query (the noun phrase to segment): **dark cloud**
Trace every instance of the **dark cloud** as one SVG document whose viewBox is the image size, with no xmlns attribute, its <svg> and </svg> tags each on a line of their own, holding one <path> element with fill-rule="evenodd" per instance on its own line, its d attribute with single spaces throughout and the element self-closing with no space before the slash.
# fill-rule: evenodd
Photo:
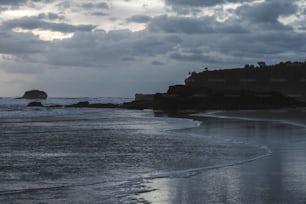
<svg viewBox="0 0 306 204">
<path fill-rule="evenodd" d="M 295 1 L 287 2 L 283 0 L 272 0 L 253 4 L 243 5 L 232 11 L 236 14 L 236 17 L 230 17 L 223 22 L 217 20 L 217 15 L 200 17 L 189 17 L 169 16 L 165 15 L 156 17 L 151 20 L 148 25 L 148 29 L 153 32 L 177 33 L 188 34 L 210 34 L 214 33 L 233 34 L 243 34 L 253 32 L 262 32 L 274 30 L 282 31 L 280 30 L 292 30 L 292 25 L 285 25 L 279 21 L 280 17 L 292 15 L 297 12 L 297 8 Z M 194 3 L 201 3 L 198 1 L 191 1 Z"/>
<path fill-rule="evenodd" d="M 160 32 L 160 31 L 168 33 L 184 33 L 188 34 L 205 33 L 212 33 L 213 29 L 211 25 L 211 20 L 209 19 L 201 19 L 189 18 L 175 17 L 171 17 L 164 15 L 165 16 L 160 16 L 155 18 L 151 20 L 150 24 L 148 25 L 148 29 L 153 32 Z"/>
<path fill-rule="evenodd" d="M 197 10 L 203 6 L 211 6 L 226 2 L 222 0 L 210 1 L 181 1 L 167 0 L 167 4 L 181 9 L 181 13 L 187 13 L 192 10 L 198 14 L 190 17 L 183 17 L 178 14 L 179 10 L 171 16 L 163 15 L 150 18 L 145 11 L 142 15 L 120 14 L 112 13 L 112 7 L 107 7 L 103 4 L 91 3 L 79 4 L 83 1 L 63 1 L 52 4 L 59 6 L 64 12 L 43 13 L 37 16 L 27 17 L 5 21 L 3 18 L 0 27 L 0 53 L 12 55 L 13 59 L 1 59 L 1 70 L 8 70 L 20 73 L 33 73 L 37 70 L 46 70 L 47 74 L 41 84 L 48 82 L 48 87 L 67 87 L 67 77 L 71 77 L 73 86 L 66 89 L 66 93 L 73 89 L 81 95 L 86 94 L 89 89 L 80 93 L 78 84 L 81 84 L 94 90 L 98 87 L 103 87 L 103 94 L 113 92 L 118 95 L 122 93 L 134 93 L 138 91 L 152 92 L 165 90 L 170 83 L 182 82 L 187 73 L 205 67 L 233 67 L 256 63 L 263 60 L 269 63 L 275 63 L 286 60 L 304 60 L 306 51 L 306 34 L 296 32 L 291 26 L 297 24 L 283 25 L 279 17 L 293 15 L 297 12 L 293 1 L 273 0 L 242 5 L 238 8 L 231 10 L 232 15 L 223 15 L 229 18 L 221 22 L 218 17 L 219 13 L 215 13 L 210 16 L 200 16 Z M 122 22 L 147 23 L 147 27 L 140 32 L 133 32 L 129 30 L 96 30 L 94 25 L 75 25 L 76 21 L 67 18 L 74 16 L 76 12 L 83 14 L 110 16 L 102 20 L 113 18 L 112 24 L 116 27 Z M 13 32 L 14 28 L 21 28 L 29 30 L 36 29 L 66 32 L 74 32 L 74 36 L 70 38 L 48 42 L 43 41 L 31 33 Z M 7 5 L 12 4 L 19 5 L 28 1 L 4 1 Z M 74 23 L 54 23 L 64 21 Z M 100 22 L 99 28 L 103 29 L 103 24 Z M 229 0 L 228 2 L 241 2 L 239 1 Z M 54 79 L 58 80 L 55 86 Z M 124 27 L 131 24 L 125 23 Z M 13 60 L 16 64 L 10 64 Z M 110 91 L 108 87 L 114 87 Z M 159 87 L 155 91 L 153 87 Z M 6 66 L 5 62 L 11 65 Z M 31 68 L 32 64 L 35 69 Z M 305 25 L 301 24 L 301 28 Z"/>
<path fill-rule="evenodd" d="M 290 29 L 285 30 L 283 25 L 278 21 L 279 16 L 289 15 L 295 12 L 294 4 L 283 2 L 271 1 L 269 2 L 264 2 L 253 5 L 244 5 L 237 9 L 236 13 L 239 18 L 231 18 L 223 22 L 218 22 L 215 16 L 198 18 L 171 16 L 164 15 L 152 18 L 145 15 L 136 15 L 131 17 L 126 21 L 135 22 L 149 22 L 147 29 L 141 32 L 132 32 L 128 30 L 116 30 L 108 32 L 103 31 L 91 32 L 77 32 L 80 31 L 91 31 L 96 27 L 91 25 L 73 25 L 62 23 L 51 23 L 42 20 L 46 19 L 49 20 L 62 18 L 54 13 L 41 14 L 35 17 L 28 17 L 2 22 L 5 28 L 42 29 L 65 32 L 75 32 L 75 36 L 70 39 L 56 41 L 48 44 L 48 52 L 38 41 L 36 47 L 28 51 L 33 53 L 41 49 L 41 53 L 46 56 L 44 62 L 52 65 L 69 66 L 104 67 L 109 66 L 116 61 L 131 63 L 137 62 L 139 59 L 148 58 L 151 65 L 164 65 L 157 62 L 165 61 L 158 58 L 163 56 L 169 59 L 180 62 L 216 63 L 228 60 L 238 63 L 242 60 L 241 55 L 247 60 L 261 58 L 266 55 L 282 55 L 288 51 L 295 52 L 296 49 L 304 52 L 305 48 L 303 42 L 306 38 Z M 2 49 L 2 52 L 9 53 L 17 52 L 17 45 L 10 40 L 6 45 L 2 39 L 2 44 L 7 50 Z M 90 3 L 82 6 L 89 8 L 96 7 L 97 4 Z M 280 25 L 279 30 L 274 26 L 262 26 L 268 22 L 275 25 Z M 273 9 L 271 17 L 267 14 Z M 14 34 L 15 37 L 22 34 Z M 9 44 L 12 43 L 11 50 Z M 26 51 L 21 49 L 20 52 Z M 32 40 L 35 39 L 32 35 Z"/>
<path fill-rule="evenodd" d="M 107 3 L 103 2 L 99 3 L 87 3 L 81 4 L 81 7 L 84 9 L 91 9 L 89 10 L 94 9 L 109 9 L 109 5 Z"/>
<path fill-rule="evenodd" d="M 28 0 L 1 0 L 0 5 L 3 6 L 1 5 L 10 6 L 14 6 L 26 3 Z"/>
<path fill-rule="evenodd" d="M 62 41 L 58 41 L 48 48 L 48 63 L 56 65 L 67 66 L 105 67 L 107 67 L 116 62 L 123 61 L 135 61 L 138 59 L 156 57 L 171 52 L 181 41 L 178 37 L 170 36 L 156 36 L 146 32 L 138 32 L 134 33 L 127 30 L 119 30 L 106 33 L 102 32 L 82 33 L 76 33 L 73 38 Z"/>
<path fill-rule="evenodd" d="M 157 66 L 161 66 L 165 65 L 165 63 L 158 61 L 154 60 L 153 62 L 152 60 L 152 65 Z"/>
<path fill-rule="evenodd" d="M 142 15 L 134 15 L 127 19 L 127 22 L 143 23 L 146 23 L 150 21 L 151 19 L 151 17 L 150 16 Z"/>
<path fill-rule="evenodd" d="M 218 46 L 222 49 L 222 52 L 230 54 L 234 56 L 249 57 L 263 56 L 276 55 L 282 55 L 289 52 L 294 53 L 300 52 L 300 51 L 304 52 L 306 47 L 302 42 L 306 40 L 305 36 L 301 34 L 290 32 L 282 32 L 274 31 L 276 32 L 256 33 L 252 34 L 243 36 L 233 36 L 230 38 L 222 40 Z M 233 49 L 234 40 L 237 49 Z"/>
<path fill-rule="evenodd" d="M 3 22 L 4 27 L 11 29 L 18 28 L 26 29 L 29 30 L 38 29 L 56 31 L 67 33 L 71 32 L 80 31 L 91 32 L 93 29 L 97 27 L 93 25 L 75 25 L 63 23 L 56 23 L 43 21 L 40 16 L 34 16 L 32 17 L 25 17 L 17 19 L 10 20 Z"/>
<path fill-rule="evenodd" d="M 53 0 L 28 0 L 28 2 L 29 2 L 42 3 L 40 2 L 45 3 L 49 3 L 55 1 Z"/>
<path fill-rule="evenodd" d="M 125 61 L 136 61 L 136 58 L 134 57 L 124 57 L 120 60 Z"/>
<path fill-rule="evenodd" d="M 3 11 L 11 9 L 17 8 L 21 6 L 26 4 L 29 1 L 27 0 L 1 0 L 0 3 L 0 12 Z"/>
<path fill-rule="evenodd" d="M 202 54 L 190 54 L 174 53 L 170 55 L 170 58 L 178 61 L 187 62 L 192 62 L 209 63 L 216 63 L 218 60 L 220 63 L 220 59 L 217 59 L 217 57 L 212 57 Z"/>
<path fill-rule="evenodd" d="M 56 4 L 58 10 L 62 12 L 68 10 L 66 9 L 70 9 L 72 7 L 73 3 L 70 1 L 66 0 L 62 1 L 60 1 L 60 2 Z"/>
<path fill-rule="evenodd" d="M 229 20 L 225 22 L 217 22 L 215 18 L 211 17 L 194 18 L 188 17 L 171 17 L 163 15 L 165 16 L 160 16 L 152 19 L 148 26 L 148 29 L 153 32 L 179 33 L 190 34 L 196 34 L 223 33 L 244 33 L 248 31 L 239 24 L 235 24 Z"/>
<path fill-rule="evenodd" d="M 53 20 L 61 20 L 65 19 L 65 17 L 61 15 L 59 15 L 55 13 L 50 12 L 48 13 L 42 13 L 38 15 L 38 18 L 42 19 Z"/>
<path fill-rule="evenodd" d="M 138 63 L 144 59 L 149 59 L 151 64 L 152 59 L 157 58 L 168 53 L 173 51 L 179 45 L 181 41 L 178 37 L 166 35 L 155 36 L 148 32 L 140 32 L 134 33 L 127 30 L 112 31 L 107 33 L 103 31 L 93 32 L 76 32 L 72 38 L 64 40 L 57 40 L 50 42 L 41 41 L 31 33 L 26 33 L 14 32 L 9 30 L 0 32 L 0 54 L 9 54 L 15 56 L 17 61 L 23 60 L 21 61 L 41 64 L 60 67 L 94 67 L 103 69 L 106 68 L 116 69 L 115 64 L 121 63 L 121 62 L 127 66 L 127 63 Z M 3 27 L 0 27 L 4 31 Z"/>
<path fill-rule="evenodd" d="M 110 8 L 109 4 L 104 2 L 99 2 L 101 3 L 85 3 L 78 5 L 78 10 L 80 10 L 80 12 L 84 12 L 84 10 L 87 15 L 98 16 L 106 16 L 109 14 L 106 11 L 110 9 Z"/>
<path fill-rule="evenodd" d="M 26 5 L 27 3 L 31 4 L 29 3 L 49 3 L 54 0 L 1 0 L 0 2 L 0 6 L 6 6 L 15 7 L 23 5 Z"/>
<path fill-rule="evenodd" d="M 228 3 L 236 3 L 247 2 L 251 2 L 254 0 L 166 0 L 166 3 L 169 5 L 176 6 L 193 7 L 214 6 L 219 4 Z"/>
<path fill-rule="evenodd" d="M 295 1 L 291 1 L 287 2 L 281 0 L 277 1 L 273 0 L 271 1 L 267 1 L 262 3 L 258 3 L 254 5 L 247 5 L 240 7 L 237 11 L 238 16 L 240 16 L 240 18 L 246 19 L 253 23 L 274 24 L 278 24 L 278 18 L 282 16 L 287 16 L 293 14 L 295 14 L 297 10 L 297 5 L 296 7 Z"/>
<path fill-rule="evenodd" d="M 10 54 L 18 56 L 26 57 L 27 55 L 31 55 L 37 53 L 43 52 L 45 48 L 45 47 L 48 43 L 41 41 L 35 36 L 30 33 L 18 33 L 10 31 L 4 31 L 3 27 L 0 27 L 1 31 L 0 32 L 0 53 L 5 54 Z"/>
<path fill-rule="evenodd" d="M 91 12 L 88 14 L 95 16 L 107 16 L 108 14 L 104 12 L 97 11 L 95 12 Z"/>
</svg>

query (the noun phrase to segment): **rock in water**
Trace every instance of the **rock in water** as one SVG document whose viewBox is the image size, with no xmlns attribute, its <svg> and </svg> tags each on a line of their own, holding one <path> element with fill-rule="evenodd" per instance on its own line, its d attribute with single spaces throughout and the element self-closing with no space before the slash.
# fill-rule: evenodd
<svg viewBox="0 0 306 204">
<path fill-rule="evenodd" d="M 83 107 L 81 108 L 88 107 L 89 107 L 90 103 L 87 101 L 82 101 L 75 104 L 65 106 L 68 107 L 76 107 L 80 108 Z"/>
<path fill-rule="evenodd" d="M 26 91 L 23 96 L 22 98 L 27 99 L 47 99 L 48 96 L 46 92 L 38 90 L 29 90 L 31 91 Z"/>
<path fill-rule="evenodd" d="M 27 105 L 29 107 L 43 107 L 42 103 L 40 102 L 32 102 Z"/>
</svg>

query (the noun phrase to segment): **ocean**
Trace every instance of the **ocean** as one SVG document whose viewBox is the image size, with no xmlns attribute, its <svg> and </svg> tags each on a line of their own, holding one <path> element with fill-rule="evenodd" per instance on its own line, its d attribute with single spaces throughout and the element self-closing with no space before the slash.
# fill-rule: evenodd
<svg viewBox="0 0 306 204">
<path fill-rule="evenodd" d="M 269 158 L 273 152 L 267 141 L 256 139 L 253 131 L 247 132 L 254 127 L 259 135 L 258 123 L 254 121 L 232 123 L 218 118 L 214 119 L 198 120 L 194 118 L 174 118 L 157 115 L 152 110 L 143 110 L 71 108 L 25 107 L 29 100 L 9 98 L 1 98 L 0 106 L 0 203 L 200 203 L 209 203 L 213 202 L 222 203 L 227 200 L 214 200 L 209 196 L 215 193 L 222 198 L 223 191 L 218 193 L 218 189 L 224 184 L 214 183 L 214 190 L 210 195 L 205 187 L 210 182 L 209 178 L 201 184 L 197 183 L 196 189 L 204 189 L 201 194 L 188 199 L 177 197 L 175 191 L 165 190 L 165 184 L 160 185 L 159 181 L 178 181 L 187 183 L 193 179 L 214 172 L 219 172 L 221 176 L 225 176 L 222 171 Z M 121 103 L 132 99 L 120 98 L 51 98 L 41 102 L 45 105 L 69 104 L 81 101 Z M 265 128 L 266 134 L 275 134 L 280 127 L 270 126 Z"/>
</svg>

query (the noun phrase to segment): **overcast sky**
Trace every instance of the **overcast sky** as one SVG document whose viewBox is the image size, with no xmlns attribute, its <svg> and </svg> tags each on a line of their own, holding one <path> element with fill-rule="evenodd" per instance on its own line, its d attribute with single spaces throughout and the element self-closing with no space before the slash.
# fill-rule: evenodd
<svg viewBox="0 0 306 204">
<path fill-rule="evenodd" d="M 0 96 L 20 96 L 26 89 L 42 89 L 52 96 L 132 96 L 137 92 L 145 93 L 164 92 L 170 84 L 182 83 L 191 71 L 202 71 L 204 67 L 217 68 L 243 67 L 245 63 L 255 64 L 259 61 L 265 61 L 269 64 L 285 61 L 304 61 L 306 57 L 306 5 L 305 0 L 143 0 L 0 0 Z"/>
</svg>

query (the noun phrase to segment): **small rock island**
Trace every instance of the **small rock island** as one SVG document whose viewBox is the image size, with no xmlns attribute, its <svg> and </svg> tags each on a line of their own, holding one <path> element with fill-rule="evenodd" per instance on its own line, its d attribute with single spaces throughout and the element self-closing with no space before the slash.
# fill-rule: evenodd
<svg viewBox="0 0 306 204">
<path fill-rule="evenodd" d="M 24 99 L 47 99 L 48 96 L 46 92 L 39 90 L 29 90 L 31 91 L 26 91 L 22 97 Z"/>
</svg>

